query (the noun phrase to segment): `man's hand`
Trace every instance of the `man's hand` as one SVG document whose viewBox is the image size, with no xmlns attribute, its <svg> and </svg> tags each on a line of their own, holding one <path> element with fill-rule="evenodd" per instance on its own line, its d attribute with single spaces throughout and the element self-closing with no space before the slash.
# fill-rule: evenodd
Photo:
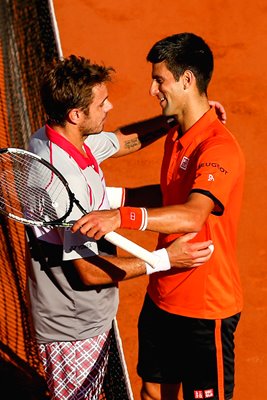
<svg viewBox="0 0 267 400">
<path fill-rule="evenodd" d="M 190 239 L 191 240 L 195 237 L 197 233 L 189 233 L 182 236 L 177 239 L 166 249 L 168 253 L 170 261 L 172 267 L 181 268 L 191 268 L 200 266 L 207 262 L 211 257 L 213 251 L 212 246 L 212 241 L 210 240 L 203 242 L 188 243 Z"/>
<path fill-rule="evenodd" d="M 91 213 L 87 214 L 75 222 L 71 229 L 72 232 L 74 233 L 79 230 L 84 235 L 90 238 L 95 238 L 93 239 L 98 240 L 107 233 L 115 230 L 120 227 L 121 219 L 119 210 L 115 209 L 116 210 L 110 210 L 92 211 Z"/>
<path fill-rule="evenodd" d="M 226 117 L 226 112 L 224 108 L 221 103 L 220 103 L 216 101 L 209 101 L 209 105 L 216 108 L 215 109 L 216 113 L 221 122 L 224 124 L 226 123 L 227 115 Z"/>
</svg>

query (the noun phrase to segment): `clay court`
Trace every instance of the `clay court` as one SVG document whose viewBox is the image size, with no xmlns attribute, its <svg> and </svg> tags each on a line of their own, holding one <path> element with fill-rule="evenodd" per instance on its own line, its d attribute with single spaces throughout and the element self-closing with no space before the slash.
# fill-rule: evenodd
<svg viewBox="0 0 267 400">
<path fill-rule="evenodd" d="M 240 222 L 238 253 L 245 303 L 241 319 L 236 336 L 236 387 L 234 400 L 265 400 L 267 396 L 267 278 L 266 213 L 265 198 L 267 194 L 266 174 L 267 170 L 267 136 L 264 129 L 267 124 L 267 109 L 266 105 L 267 87 L 266 71 L 267 67 L 267 3 L 263 0 L 223 0 L 189 0 L 185 1 L 163 0 L 54 0 L 55 15 L 57 20 L 63 55 L 75 54 L 87 57 L 96 62 L 111 66 L 117 71 L 108 92 L 114 107 L 109 114 L 106 130 L 112 130 L 119 126 L 153 117 L 161 112 L 157 100 L 149 96 L 151 67 L 146 61 L 146 53 L 156 41 L 170 34 L 188 31 L 202 36 L 212 48 L 215 59 L 215 69 L 209 92 L 209 99 L 221 101 L 227 112 L 227 126 L 237 138 L 245 154 L 247 167 L 243 207 Z M 134 396 L 139 399 L 140 381 L 136 373 L 137 349 L 137 321 L 147 284 L 147 277 L 120 283 L 120 303 L 118 321 Z M 102 166 L 106 176 L 107 185 L 133 187 L 159 182 L 159 174 L 163 150 L 163 138 L 146 149 L 123 159 L 106 161 Z M 154 249 L 157 235 L 151 233 L 120 231 L 124 235 L 150 250 Z"/>
<path fill-rule="evenodd" d="M 236 383 L 235 400 L 265 400 L 267 390 L 266 376 L 267 372 L 267 329 L 266 214 L 265 197 L 267 193 L 266 175 L 267 171 L 266 153 L 267 137 L 265 130 L 267 114 L 266 102 L 267 88 L 266 72 L 267 64 L 267 3 L 262 0 L 247 1 L 209 0 L 166 1 L 152 0 L 114 0 L 110 1 L 80 0 L 55 0 L 54 4 L 64 56 L 75 53 L 112 66 L 117 70 L 114 83 L 110 89 L 110 98 L 114 106 L 109 115 L 107 129 L 113 129 L 120 125 L 144 119 L 161 113 L 157 101 L 149 96 L 150 68 L 145 59 L 148 50 L 154 42 L 167 35 L 185 31 L 191 31 L 205 38 L 213 50 L 215 58 L 215 70 L 209 93 L 209 98 L 219 100 L 226 108 L 228 119 L 227 126 L 237 137 L 246 157 L 247 173 L 239 238 L 239 261 L 244 290 L 245 306 L 236 337 Z M 145 277 L 120 284 L 121 298 L 118 319 L 135 399 L 139 398 L 140 383 L 135 371 L 137 355 L 137 320 L 147 282 Z M 162 153 L 163 141 L 161 140 L 149 148 L 125 159 L 108 161 L 103 165 L 108 185 L 136 186 L 158 182 Z M 125 235 L 152 250 L 157 237 L 149 233 L 131 233 L 124 231 Z"/>
</svg>

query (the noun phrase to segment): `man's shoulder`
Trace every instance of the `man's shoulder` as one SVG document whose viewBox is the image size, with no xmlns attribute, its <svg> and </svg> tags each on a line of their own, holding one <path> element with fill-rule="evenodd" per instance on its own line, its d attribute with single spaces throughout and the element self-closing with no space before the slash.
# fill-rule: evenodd
<svg viewBox="0 0 267 400">
<path fill-rule="evenodd" d="M 44 157 L 48 150 L 48 142 L 49 142 L 48 138 L 46 134 L 45 126 L 43 126 L 34 133 L 32 135 L 30 138 L 29 143 L 28 150 L 38 155 Z"/>
<path fill-rule="evenodd" d="M 240 165 L 240 169 L 244 169 L 245 159 L 243 151 L 236 137 L 223 125 L 219 129 L 215 129 L 211 131 L 209 136 L 200 144 L 199 149 L 199 154 L 205 154 L 213 159 L 217 159 L 224 160 L 227 162 L 233 162 Z M 218 124 L 222 125 L 221 123 Z"/>
<path fill-rule="evenodd" d="M 92 134 L 87 137 L 85 141 L 85 143 L 90 149 L 99 164 L 106 159 L 112 156 L 116 153 L 118 152 L 120 145 L 119 147 L 119 142 L 115 133 L 102 131 L 101 133 L 96 134 Z"/>
<path fill-rule="evenodd" d="M 95 134 L 91 134 L 86 138 L 85 143 L 90 147 L 96 146 L 100 144 L 100 143 L 104 143 L 106 144 L 109 142 L 116 143 L 117 145 L 118 141 L 116 134 L 113 132 L 102 131 L 102 132 Z"/>
<path fill-rule="evenodd" d="M 206 145 L 215 145 L 215 144 L 228 147 L 234 147 L 240 149 L 240 145 L 235 135 L 224 125 L 218 120 L 211 127 L 209 134 L 205 141 Z"/>
<path fill-rule="evenodd" d="M 42 126 L 42 127 L 38 129 L 38 130 L 33 133 L 30 139 L 31 140 L 37 139 L 42 140 L 48 140 L 47 135 L 46 137 L 46 133 L 45 126 Z"/>
</svg>

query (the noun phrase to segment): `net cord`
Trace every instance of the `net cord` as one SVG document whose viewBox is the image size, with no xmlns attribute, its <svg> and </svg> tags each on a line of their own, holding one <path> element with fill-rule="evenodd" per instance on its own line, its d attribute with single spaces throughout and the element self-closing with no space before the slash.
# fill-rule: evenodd
<svg viewBox="0 0 267 400">
<path fill-rule="evenodd" d="M 54 8 L 53 0 L 48 0 L 48 5 L 50 13 L 51 21 L 55 39 L 57 51 L 60 58 L 63 58 L 63 54 L 60 37 L 57 21 Z"/>
</svg>

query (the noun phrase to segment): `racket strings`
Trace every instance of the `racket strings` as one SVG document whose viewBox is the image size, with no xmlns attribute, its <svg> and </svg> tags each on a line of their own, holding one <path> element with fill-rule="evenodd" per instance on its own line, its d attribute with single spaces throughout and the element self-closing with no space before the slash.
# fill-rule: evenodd
<svg viewBox="0 0 267 400">
<path fill-rule="evenodd" d="M 41 161 L 30 156 L 24 153 L 3 153 L 0 158 L 0 176 L 1 180 L 0 191 L 0 208 L 7 216 L 11 214 L 15 218 L 35 222 L 48 222 L 57 220 L 63 218 L 70 208 L 70 201 L 68 192 L 64 184 L 54 171 Z"/>
</svg>

